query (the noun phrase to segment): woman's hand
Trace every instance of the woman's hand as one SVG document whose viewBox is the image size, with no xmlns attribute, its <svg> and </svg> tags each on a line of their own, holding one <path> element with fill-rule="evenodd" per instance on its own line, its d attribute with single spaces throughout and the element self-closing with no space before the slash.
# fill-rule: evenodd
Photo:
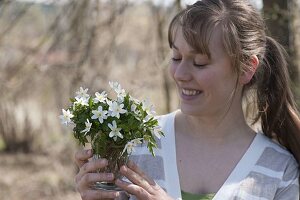
<svg viewBox="0 0 300 200">
<path fill-rule="evenodd" d="M 130 194 L 131 194 L 137 197 L 137 199 L 142 200 L 173 200 L 159 185 L 155 183 L 155 181 L 148 177 L 134 162 L 130 161 L 129 161 L 127 166 L 122 166 L 120 170 L 121 174 L 125 176 L 129 180 L 133 183 L 124 182 L 126 181 L 118 180 L 116 181 L 116 185 L 124 190 Z"/>
<path fill-rule="evenodd" d="M 105 173 L 96 173 L 96 170 L 103 168 L 107 166 L 107 160 L 105 159 L 101 159 L 92 161 L 88 161 L 88 159 L 92 157 L 92 151 L 90 150 L 80 150 L 82 151 L 78 151 L 75 155 L 75 161 L 80 170 L 76 176 L 75 178 L 76 186 L 77 191 L 80 193 L 82 199 L 85 200 L 101 200 L 114 199 L 118 197 L 120 193 L 116 192 L 111 192 L 100 190 L 93 189 L 93 184 L 98 181 L 113 181 L 114 177 L 113 178 L 113 174 Z"/>
</svg>

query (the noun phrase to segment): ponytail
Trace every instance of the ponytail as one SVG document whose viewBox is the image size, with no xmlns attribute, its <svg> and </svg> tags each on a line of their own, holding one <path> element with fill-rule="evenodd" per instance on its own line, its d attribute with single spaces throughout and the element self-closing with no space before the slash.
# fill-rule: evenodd
<svg viewBox="0 0 300 200">
<path fill-rule="evenodd" d="M 276 140 L 291 152 L 300 164 L 300 122 L 299 115 L 290 86 L 290 81 L 287 64 L 287 54 L 283 47 L 273 39 L 270 37 L 266 37 L 266 50 L 265 54 L 261 60 L 262 62 L 258 74 L 260 77 L 256 77 L 257 83 L 257 104 L 259 112 L 256 117 L 256 121 L 260 119 L 263 133 L 268 137 Z"/>
<path fill-rule="evenodd" d="M 209 49 L 210 35 L 214 28 L 221 28 L 223 36 L 222 41 L 227 54 L 231 57 L 231 64 L 238 75 L 253 69 L 250 69 L 253 55 L 256 55 L 260 64 L 250 82 L 244 85 L 242 92 L 243 97 L 249 97 L 252 99 L 253 90 L 257 93 L 253 96 L 257 100 L 256 105 L 248 104 L 249 111 L 259 110 L 254 119 L 254 123 L 260 120 L 262 130 L 266 136 L 277 141 L 288 149 L 294 156 L 300 164 L 300 123 L 299 114 L 291 91 L 287 60 L 287 54 L 283 47 L 273 39 L 271 37 L 267 37 L 265 32 L 266 28 L 264 21 L 259 13 L 251 4 L 245 1 L 219 0 L 201 0 L 179 13 L 172 21 L 169 27 L 168 37 L 170 46 L 174 42 L 175 34 L 178 24 L 182 27 L 185 39 L 189 46 L 202 53 L 209 55 Z"/>
</svg>

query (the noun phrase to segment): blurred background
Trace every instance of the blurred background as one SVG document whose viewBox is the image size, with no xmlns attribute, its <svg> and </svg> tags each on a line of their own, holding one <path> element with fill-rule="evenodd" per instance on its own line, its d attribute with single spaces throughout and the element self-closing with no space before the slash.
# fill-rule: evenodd
<svg viewBox="0 0 300 200">
<path fill-rule="evenodd" d="M 0 175 L 0 198 L 6 200 L 44 200 L 48 199 L 63 200 L 80 199 L 74 188 L 74 177 L 78 169 L 74 164 L 74 152 L 80 148 L 72 136 L 71 129 L 63 128 L 58 119 L 62 108 L 69 106 L 69 98 L 73 96 L 80 86 L 89 88 L 89 93 L 108 89 L 108 80 L 117 81 L 136 98 L 149 98 L 154 105 L 158 114 L 163 114 L 176 109 L 178 104 L 174 86 L 168 75 L 168 67 L 170 56 L 167 39 L 167 28 L 172 17 L 187 4 L 194 3 L 194 0 L 52 0 L 20 1 L 10 0 L 0 0 Z M 262 12 L 270 31 L 271 35 L 281 42 L 286 48 L 290 56 L 290 71 L 294 93 L 299 104 L 300 30 L 300 0 L 252 0 L 251 2 Z"/>
</svg>

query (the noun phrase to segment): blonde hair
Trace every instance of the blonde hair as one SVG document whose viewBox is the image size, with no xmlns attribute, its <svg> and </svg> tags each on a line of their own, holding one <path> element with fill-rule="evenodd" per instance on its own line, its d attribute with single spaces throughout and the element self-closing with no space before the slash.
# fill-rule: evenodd
<svg viewBox="0 0 300 200">
<path fill-rule="evenodd" d="M 243 91 L 244 94 L 251 88 L 256 91 L 256 103 L 258 110 L 253 123 L 260 121 L 262 129 L 265 135 L 276 140 L 283 145 L 294 155 L 298 162 L 300 162 L 300 125 L 299 113 L 296 106 L 290 86 L 290 80 L 288 72 L 288 65 L 286 60 L 287 54 L 283 47 L 277 42 L 266 34 L 265 24 L 260 14 L 248 1 L 242 0 L 203 0 L 195 3 L 177 14 L 170 23 L 168 35 L 170 48 L 173 44 L 176 30 L 180 26 L 182 29 L 185 40 L 191 47 L 199 52 L 210 56 L 210 54 L 208 46 L 211 34 L 217 26 L 221 28 L 223 44 L 227 52 L 230 57 L 235 71 L 240 74 L 248 70 L 250 60 L 251 56 L 256 55 L 259 60 L 259 67 L 250 82 L 244 86 Z"/>
</svg>

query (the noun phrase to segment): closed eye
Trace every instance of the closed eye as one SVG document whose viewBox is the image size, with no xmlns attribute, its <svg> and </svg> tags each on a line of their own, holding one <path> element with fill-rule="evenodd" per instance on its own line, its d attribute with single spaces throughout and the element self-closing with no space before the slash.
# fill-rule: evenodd
<svg viewBox="0 0 300 200">
<path fill-rule="evenodd" d="M 203 68 L 207 65 L 205 64 L 201 64 L 193 63 L 194 66 L 199 68 Z"/>
<path fill-rule="evenodd" d="M 172 60 L 176 62 L 177 61 L 181 61 L 183 59 L 179 58 L 174 58 L 173 56 Z"/>
</svg>

